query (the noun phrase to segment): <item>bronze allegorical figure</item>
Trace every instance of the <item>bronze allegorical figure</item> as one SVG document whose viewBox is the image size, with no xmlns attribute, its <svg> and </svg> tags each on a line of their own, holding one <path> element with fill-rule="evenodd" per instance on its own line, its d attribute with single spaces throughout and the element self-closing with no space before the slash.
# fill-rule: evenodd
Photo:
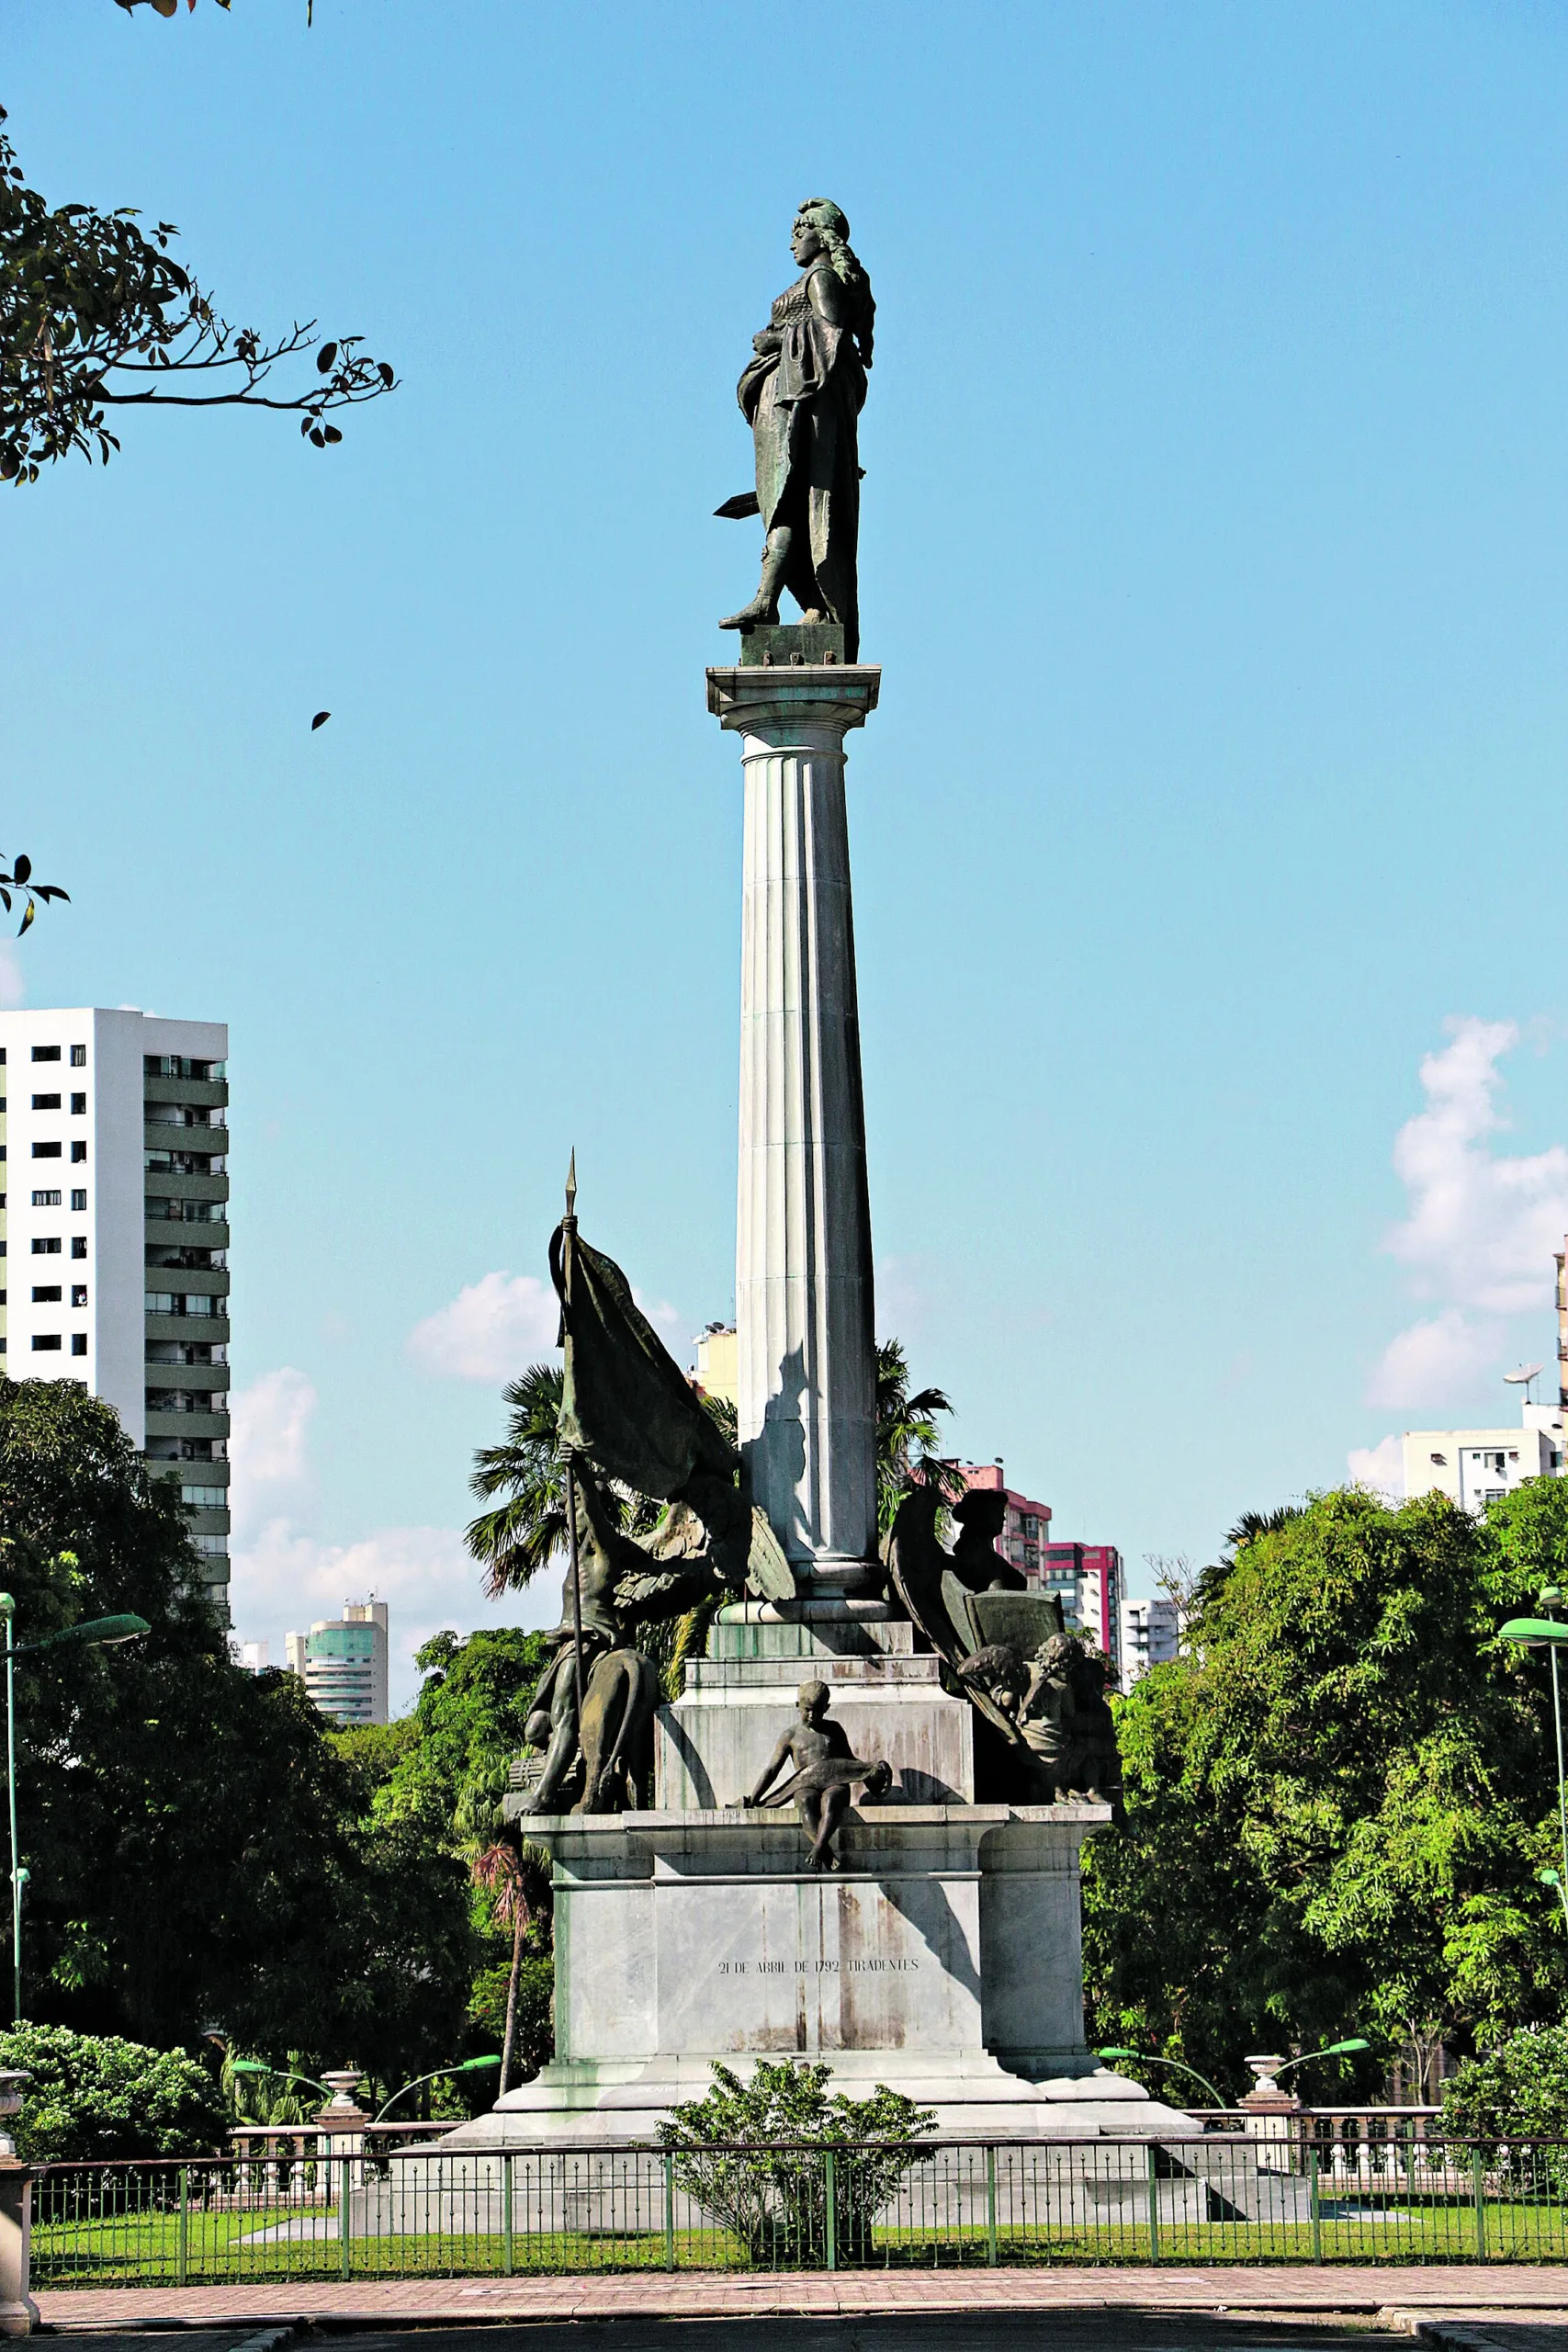
<svg viewBox="0 0 1568 2352">
<path fill-rule="evenodd" d="M 720 514 L 760 513 L 766 534 L 761 584 L 751 602 L 719 626 L 741 630 L 777 624 L 780 591 L 786 589 L 801 606 L 804 622 L 838 624 L 845 632 L 844 660 L 859 658 L 857 556 L 860 475 L 857 425 L 873 351 L 874 308 L 869 279 L 848 243 L 849 223 L 836 204 L 815 198 L 801 206 L 792 234 L 792 249 L 802 274 L 773 304 L 770 325 L 753 338 L 755 355 L 740 379 L 737 396 L 754 436 L 756 492 L 727 502 Z"/>
</svg>

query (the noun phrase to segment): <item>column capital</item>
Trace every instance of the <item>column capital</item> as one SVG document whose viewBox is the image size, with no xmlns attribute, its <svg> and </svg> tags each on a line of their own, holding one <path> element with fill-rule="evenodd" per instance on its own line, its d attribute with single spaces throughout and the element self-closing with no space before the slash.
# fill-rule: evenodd
<svg viewBox="0 0 1568 2352">
<path fill-rule="evenodd" d="M 804 726 L 833 729 L 840 735 L 862 724 L 878 702 L 881 666 L 823 664 L 780 664 L 707 669 L 707 707 L 727 730 L 753 734 L 767 729 Z"/>
</svg>

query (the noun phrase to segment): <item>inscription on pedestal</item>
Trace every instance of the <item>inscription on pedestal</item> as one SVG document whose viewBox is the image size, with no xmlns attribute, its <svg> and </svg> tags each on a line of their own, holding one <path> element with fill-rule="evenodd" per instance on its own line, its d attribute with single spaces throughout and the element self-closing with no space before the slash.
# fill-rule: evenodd
<svg viewBox="0 0 1568 2352">
<path fill-rule="evenodd" d="M 739 1977 L 749 1976 L 761 1977 L 842 1973 L 847 1974 L 898 1973 L 916 1973 L 921 1964 L 917 1960 L 905 1958 L 892 1959 L 870 1958 L 841 1962 L 836 1959 L 797 1960 L 792 1963 L 783 1960 L 720 1961 L 716 1970 L 718 1976 Z"/>
</svg>

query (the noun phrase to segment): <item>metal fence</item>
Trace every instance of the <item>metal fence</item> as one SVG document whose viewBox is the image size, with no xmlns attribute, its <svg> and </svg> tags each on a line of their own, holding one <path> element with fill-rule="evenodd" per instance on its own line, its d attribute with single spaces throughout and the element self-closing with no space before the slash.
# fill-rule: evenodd
<svg viewBox="0 0 1568 2352">
<path fill-rule="evenodd" d="M 1266 2142 L 1214 2132 L 1179 2142 L 930 2142 L 895 2152 L 879 2143 L 399 2154 L 301 2159 L 295 2154 L 46 2166 L 33 2188 L 32 2277 L 35 2287 L 174 2285 L 312 2278 L 488 2276 L 662 2269 L 902 2267 L 1001 2264 L 1562 2261 L 1568 2258 L 1568 2143 L 1477 2144 L 1425 2138 L 1379 2144 L 1376 2164 L 1326 2162 L 1312 2141 Z"/>
</svg>

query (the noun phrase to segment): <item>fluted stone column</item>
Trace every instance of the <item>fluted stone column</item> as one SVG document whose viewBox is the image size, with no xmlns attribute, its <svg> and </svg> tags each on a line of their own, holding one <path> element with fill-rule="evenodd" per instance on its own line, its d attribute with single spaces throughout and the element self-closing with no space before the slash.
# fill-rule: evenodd
<svg viewBox="0 0 1568 2352">
<path fill-rule="evenodd" d="M 804 1588 L 852 1593 L 863 1583 L 875 1548 L 874 1369 L 873 1280 L 844 776 L 844 738 L 875 707 L 881 673 L 874 667 L 821 665 L 708 671 L 708 705 L 726 729 L 741 733 L 745 792 L 737 1299 L 739 1433 L 753 1487 Z"/>
</svg>

